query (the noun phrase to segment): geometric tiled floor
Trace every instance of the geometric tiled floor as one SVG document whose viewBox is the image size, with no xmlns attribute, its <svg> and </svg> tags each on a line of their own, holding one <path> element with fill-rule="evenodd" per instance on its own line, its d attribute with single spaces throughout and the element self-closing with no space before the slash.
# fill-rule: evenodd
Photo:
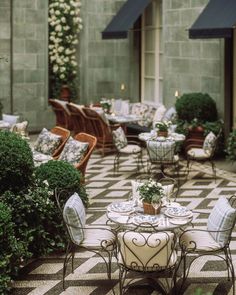
<svg viewBox="0 0 236 295">
<path fill-rule="evenodd" d="M 115 294 L 119 294 L 118 289 L 118 270 L 114 259 L 112 266 L 112 280 L 108 281 L 106 277 L 105 267 L 100 258 L 95 255 L 85 251 L 76 254 L 75 265 L 75 270 L 73 274 L 69 273 L 66 277 L 66 291 L 62 291 L 62 279 L 63 253 L 60 255 L 53 255 L 33 261 L 26 266 L 22 271 L 18 280 L 13 283 L 13 289 L 12 294 L 49 295 L 69 294 L 70 295 L 112 295 L 112 287 L 114 290 Z M 133 160 L 129 158 L 123 158 L 120 173 L 113 174 L 113 161 L 114 157 L 112 155 L 101 158 L 99 154 L 94 154 L 90 160 L 86 179 L 87 187 L 90 197 L 90 206 L 87 212 L 87 224 L 104 224 L 106 221 L 106 206 L 113 201 L 127 199 L 131 190 L 130 180 L 136 178 L 135 170 L 136 166 Z M 183 177 L 181 187 L 177 201 L 191 209 L 196 209 L 202 213 L 194 214 L 194 223 L 198 226 L 204 228 L 209 213 L 219 196 L 228 196 L 236 193 L 236 181 L 235 174 L 221 170 L 217 170 L 218 177 L 216 183 L 212 176 L 212 172 L 210 167 L 202 165 L 194 165 L 193 170 L 190 174 L 186 182 Z M 205 292 L 210 292 L 215 295 L 232 295 L 232 286 L 227 280 L 227 275 L 222 262 L 214 257 L 205 257 L 195 262 L 190 273 L 190 277 L 187 282 L 183 295 L 193 295 L 196 288 L 201 287 Z M 146 286 L 135 290 L 131 290 L 126 294 L 155 295 L 159 293 Z M 235 268 L 236 270 L 236 230 L 233 234 L 231 246 Z"/>
</svg>

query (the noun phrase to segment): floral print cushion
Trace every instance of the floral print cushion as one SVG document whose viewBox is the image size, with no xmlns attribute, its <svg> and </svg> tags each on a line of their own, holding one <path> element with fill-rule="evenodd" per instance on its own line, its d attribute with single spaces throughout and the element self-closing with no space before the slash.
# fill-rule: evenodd
<svg viewBox="0 0 236 295">
<path fill-rule="evenodd" d="M 53 133 L 49 131 L 45 128 L 43 128 L 36 141 L 34 148 L 35 151 L 48 155 L 52 155 L 56 149 L 57 149 L 61 142 L 62 138 L 62 137 Z"/>
<path fill-rule="evenodd" d="M 83 158 L 88 148 L 89 144 L 86 142 L 81 142 L 77 140 L 75 140 L 71 137 L 70 137 L 65 146 L 59 158 L 59 160 L 65 161 L 68 162 L 73 165 L 74 164 L 79 163 Z"/>
<path fill-rule="evenodd" d="M 215 147 L 216 143 L 216 137 L 214 133 L 212 132 L 210 132 L 206 137 L 203 144 L 203 150 L 204 150 L 206 154 L 211 155 Z"/>
<path fill-rule="evenodd" d="M 152 106 L 142 103 L 133 103 L 131 109 L 131 114 L 134 115 L 142 117 L 142 120 L 138 121 L 138 124 L 141 126 L 150 127 L 152 123 L 153 119 L 156 110 L 157 109 Z"/>
<path fill-rule="evenodd" d="M 121 128 L 123 127 L 119 127 L 119 128 L 115 130 L 112 132 L 113 136 L 113 140 L 115 145 L 118 150 L 119 150 L 127 146 L 128 142 L 123 129 Z"/>
</svg>

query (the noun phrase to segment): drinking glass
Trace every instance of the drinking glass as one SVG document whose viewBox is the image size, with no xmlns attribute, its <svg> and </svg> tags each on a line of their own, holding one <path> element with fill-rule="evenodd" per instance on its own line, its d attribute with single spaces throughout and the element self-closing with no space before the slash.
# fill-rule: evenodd
<svg viewBox="0 0 236 295">
<path fill-rule="evenodd" d="M 158 208 L 159 208 L 160 204 L 159 200 L 153 199 L 151 203 L 155 211 L 155 216 Z"/>
</svg>

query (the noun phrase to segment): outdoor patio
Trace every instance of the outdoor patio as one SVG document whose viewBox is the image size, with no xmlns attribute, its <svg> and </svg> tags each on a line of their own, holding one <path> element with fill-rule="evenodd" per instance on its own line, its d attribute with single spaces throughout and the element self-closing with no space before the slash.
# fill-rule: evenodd
<svg viewBox="0 0 236 295">
<path fill-rule="evenodd" d="M 14 288 L 11 294 L 54 295 L 60 294 L 107 295 L 113 295 L 112 288 L 115 294 L 119 294 L 118 285 L 118 269 L 114 258 L 112 265 L 112 281 L 107 280 L 105 267 L 100 258 L 90 252 L 77 252 L 75 259 L 75 269 L 74 274 L 68 273 L 66 277 L 66 291 L 63 293 L 62 284 L 62 279 L 63 255 L 54 255 L 47 257 L 43 257 L 31 262 L 23 269 L 17 281 L 13 282 Z M 87 224 L 103 224 L 107 221 L 106 214 L 106 206 L 113 201 L 126 200 L 129 196 L 131 189 L 131 185 L 130 180 L 134 179 L 138 176 L 135 172 L 136 166 L 132 159 L 126 158 L 122 161 L 121 168 L 119 173 L 113 174 L 113 155 L 102 157 L 95 152 L 90 160 L 86 176 L 87 188 L 89 192 L 90 205 L 87 211 Z M 201 214 L 194 214 L 194 224 L 204 228 L 208 215 L 219 196 L 230 196 L 236 192 L 235 174 L 217 168 L 217 178 L 216 183 L 212 177 L 212 172 L 211 167 L 205 165 L 195 164 L 186 182 L 182 176 L 179 195 L 177 200 L 183 205 L 191 209 L 196 209 L 202 212 Z M 208 293 L 216 295 L 220 295 L 233 294 L 232 289 L 232 284 L 227 281 L 227 274 L 223 262 L 214 257 L 206 257 L 198 260 L 193 266 L 186 284 L 185 295 L 193 295 L 195 291 L 198 287 L 202 288 L 204 294 Z M 147 286 L 131 289 L 127 294 L 159 294 Z M 236 263 L 236 232 L 234 232 L 232 238 L 231 247 L 234 266 Z M 181 162 L 183 172 L 185 168 L 185 162 Z"/>
</svg>

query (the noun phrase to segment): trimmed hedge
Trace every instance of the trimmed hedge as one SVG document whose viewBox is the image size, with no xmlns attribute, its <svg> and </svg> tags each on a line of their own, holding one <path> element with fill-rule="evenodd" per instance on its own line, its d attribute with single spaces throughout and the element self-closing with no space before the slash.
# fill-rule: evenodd
<svg viewBox="0 0 236 295">
<path fill-rule="evenodd" d="M 196 119 L 203 122 L 207 121 L 212 122 L 217 120 L 218 118 L 216 104 L 214 100 L 207 94 L 199 93 L 186 93 L 188 94 L 184 94 L 179 98 L 178 98 L 175 105 L 179 121 L 180 120 L 190 122 Z"/>
<path fill-rule="evenodd" d="M 33 157 L 32 152 L 27 142 L 18 135 L 14 133 L 9 132 L 0 132 L 0 187 L 0 193 L 10 190 L 16 192 L 23 190 L 29 186 L 32 182 L 32 175 L 34 168 Z"/>
</svg>

